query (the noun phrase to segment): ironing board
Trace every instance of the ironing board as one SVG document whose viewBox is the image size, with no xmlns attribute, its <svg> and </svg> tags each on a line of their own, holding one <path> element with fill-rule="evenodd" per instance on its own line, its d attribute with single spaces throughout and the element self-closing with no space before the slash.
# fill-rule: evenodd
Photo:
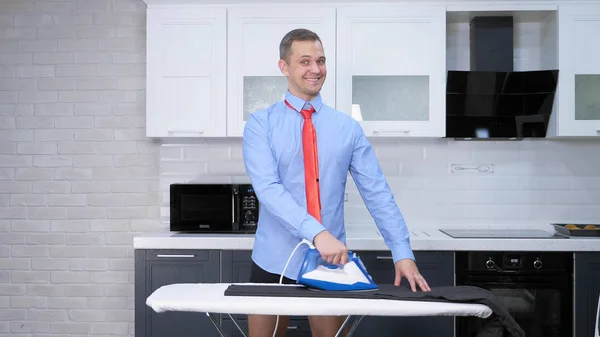
<svg viewBox="0 0 600 337">
<path fill-rule="evenodd" d="M 336 336 L 340 336 L 342 331 L 352 320 L 347 337 L 350 337 L 364 316 L 473 316 L 481 318 L 488 318 L 493 312 L 488 306 L 480 304 L 426 301 L 346 298 L 290 297 L 283 298 L 277 297 L 243 296 L 226 296 L 225 291 L 231 284 L 250 285 L 254 283 L 177 283 L 163 286 L 155 290 L 146 300 L 146 304 L 158 313 L 169 311 L 201 312 L 206 314 L 222 337 L 227 337 L 212 314 L 228 314 L 231 319 L 242 335 L 248 336 L 232 315 L 237 314 L 259 314 L 289 316 L 313 316 L 332 315 L 347 316 Z M 291 284 L 285 286 L 296 287 L 299 285 Z"/>
</svg>

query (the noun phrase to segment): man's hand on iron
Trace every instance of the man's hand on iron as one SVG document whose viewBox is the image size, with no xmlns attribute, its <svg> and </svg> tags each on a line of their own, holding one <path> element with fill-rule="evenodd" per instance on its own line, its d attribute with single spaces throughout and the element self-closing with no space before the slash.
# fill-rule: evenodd
<svg viewBox="0 0 600 337">
<path fill-rule="evenodd" d="M 323 231 L 315 236 L 314 240 L 314 244 L 321 256 L 324 260 L 331 264 L 344 264 L 348 262 L 348 251 L 346 246 L 327 231 Z"/>
<path fill-rule="evenodd" d="M 431 290 L 424 277 L 420 274 L 418 269 L 413 259 L 403 259 L 398 261 L 395 265 L 395 273 L 396 273 L 394 285 L 399 286 L 401 282 L 401 278 L 404 277 L 409 281 L 412 292 L 417 292 L 416 286 L 417 284 L 422 291 L 429 291 Z"/>
</svg>

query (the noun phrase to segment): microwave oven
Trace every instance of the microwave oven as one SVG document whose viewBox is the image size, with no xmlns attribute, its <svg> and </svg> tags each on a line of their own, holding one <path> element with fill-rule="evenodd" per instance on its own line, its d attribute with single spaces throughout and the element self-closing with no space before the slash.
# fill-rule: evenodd
<svg viewBox="0 0 600 337">
<path fill-rule="evenodd" d="M 188 184 L 176 183 L 170 185 L 170 231 L 197 233 L 255 233 L 257 228 L 259 212 L 259 202 L 251 185 L 247 184 Z"/>
</svg>

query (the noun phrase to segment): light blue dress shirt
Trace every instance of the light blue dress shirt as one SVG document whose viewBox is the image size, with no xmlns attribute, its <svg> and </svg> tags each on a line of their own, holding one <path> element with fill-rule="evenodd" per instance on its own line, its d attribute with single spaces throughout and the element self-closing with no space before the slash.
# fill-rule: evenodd
<svg viewBox="0 0 600 337">
<path fill-rule="evenodd" d="M 243 155 L 247 172 L 260 204 L 260 211 L 252 258 L 256 264 L 268 272 L 281 274 L 293 250 L 302 239 L 312 241 L 319 232 L 326 230 L 346 245 L 346 236 L 344 223 L 344 197 L 347 178 L 350 171 L 358 190 L 391 252 L 394 263 L 401 259 L 414 258 L 409 239 L 409 234 L 403 217 L 378 163 L 373 149 L 367 140 L 360 124 L 350 116 L 334 109 L 323 103 L 320 95 L 309 103 L 315 108 L 312 118 L 316 131 L 320 185 L 322 224 L 307 212 L 306 202 L 302 137 L 303 118 L 299 112 L 307 102 L 293 95 L 288 91 L 285 98 L 297 111 L 289 107 L 282 101 L 251 114 L 245 126 L 243 137 Z M 294 254 L 285 272 L 285 276 L 296 281 L 301 264 L 308 248 L 302 244 Z"/>
</svg>

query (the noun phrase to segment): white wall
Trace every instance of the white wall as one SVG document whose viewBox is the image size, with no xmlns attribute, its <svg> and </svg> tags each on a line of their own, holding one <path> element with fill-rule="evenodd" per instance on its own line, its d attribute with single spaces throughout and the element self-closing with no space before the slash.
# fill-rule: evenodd
<svg viewBox="0 0 600 337">
<path fill-rule="evenodd" d="M 42 336 L 133 335 L 133 258 L 132 239 L 136 232 L 156 230 L 159 212 L 157 144 L 146 140 L 144 128 L 145 72 L 145 4 L 140 1 L 47 1 L 1 0 L 0 8 L 0 336 Z"/>
<path fill-rule="evenodd" d="M 445 140 L 411 140 L 375 139 L 371 140 L 381 165 L 409 227 L 446 225 L 451 224 L 509 225 L 520 226 L 524 224 L 546 225 L 553 221 L 600 221 L 600 143 L 596 141 L 564 141 L 538 140 L 495 142 L 476 142 Z M 161 191 L 163 195 L 162 221 L 168 221 L 168 187 L 170 183 L 184 181 L 207 182 L 248 182 L 244 169 L 240 141 L 209 141 L 199 145 L 163 145 L 161 152 Z M 351 226 L 373 226 L 372 220 L 353 182 L 349 179 L 346 212 L 347 224 Z M 473 165 L 492 164 L 495 173 L 475 173 L 471 172 L 451 173 L 451 164 Z"/>
<path fill-rule="evenodd" d="M 160 221 L 167 213 L 165 192 L 171 181 L 247 181 L 243 168 L 240 140 L 206 140 L 193 145 L 174 144 L 162 146 L 144 138 L 145 62 L 145 5 L 141 0 L 15 1 L 0 0 L 0 336 L 67 336 L 108 335 L 133 336 L 133 262 L 132 237 L 141 232 L 166 231 L 168 225 Z M 409 226 L 470 222 L 479 224 L 563 221 L 597 221 L 600 217 L 600 143 L 587 141 L 459 142 L 443 140 L 407 140 L 374 140 L 376 151 Z M 373 225 L 354 188 L 350 183 L 347 214 L 353 218 L 352 225 Z M 495 174 L 449 174 L 449 164 L 494 164 Z"/>
</svg>

